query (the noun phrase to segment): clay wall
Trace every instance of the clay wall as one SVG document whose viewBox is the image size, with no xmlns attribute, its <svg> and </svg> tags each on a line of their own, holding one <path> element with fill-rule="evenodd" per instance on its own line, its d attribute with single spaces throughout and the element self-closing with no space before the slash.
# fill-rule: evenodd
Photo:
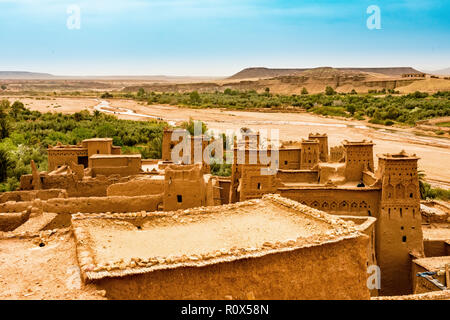
<svg viewBox="0 0 450 320">
<path fill-rule="evenodd" d="M 87 149 L 87 153 L 88 157 L 91 157 L 92 155 L 99 154 L 107 155 L 112 154 L 112 147 L 113 147 L 112 143 L 112 139 L 104 138 L 106 139 L 91 139 L 83 140 L 82 145 L 83 147 Z"/>
<path fill-rule="evenodd" d="M 374 171 L 373 148 L 373 143 L 367 142 L 356 143 L 350 142 L 345 142 L 344 146 L 346 150 L 345 153 L 345 159 L 346 163 L 345 170 L 345 177 L 347 181 L 361 181 L 363 177 L 363 171 Z"/>
<path fill-rule="evenodd" d="M 114 184 L 110 185 L 107 189 L 107 196 L 138 196 L 149 195 L 162 194 L 164 191 L 164 179 L 137 179 L 126 182 Z"/>
<path fill-rule="evenodd" d="M 0 193 L 0 203 L 4 203 L 10 201 L 20 202 L 23 201 L 31 201 L 36 199 L 47 200 L 53 198 L 67 198 L 68 196 L 66 190 L 62 189 L 51 189 L 47 190 L 41 190 L 21 191 L 17 191 Z"/>
<path fill-rule="evenodd" d="M 170 165 L 165 169 L 164 192 L 164 211 L 174 211 L 180 209 L 184 209 L 203 206 L 207 205 L 207 182 L 205 182 L 201 165 Z"/>
<path fill-rule="evenodd" d="M 399 155 L 394 157 L 390 156 L 379 155 L 379 166 L 376 175 L 382 179 L 381 209 L 378 223 L 377 244 L 378 261 L 382 270 L 381 283 L 381 293 L 387 295 L 411 294 L 413 289 L 411 285 L 411 253 L 420 256 L 424 255 L 420 207 L 420 199 L 418 185 L 417 162 L 418 158 Z"/>
<path fill-rule="evenodd" d="M 286 170 L 299 170 L 300 168 L 301 150 L 301 148 L 291 148 L 287 149 L 279 149 L 279 169 Z"/>
<path fill-rule="evenodd" d="M 44 212 L 51 212 L 60 214 L 89 213 L 102 213 L 109 212 L 114 213 L 133 212 L 146 211 L 150 212 L 157 211 L 158 207 L 163 201 L 162 195 L 151 195 L 147 196 L 142 196 L 128 197 L 122 196 L 100 197 L 75 198 L 61 199 L 52 199 L 42 202 L 42 207 Z"/>
<path fill-rule="evenodd" d="M 316 170 L 278 170 L 277 174 L 277 178 L 279 178 L 280 179 L 282 183 L 318 183 L 319 177 L 319 172 Z"/>
<path fill-rule="evenodd" d="M 296 201 L 306 205 L 326 212 L 332 214 L 358 216 L 371 216 L 377 218 L 379 210 L 380 193 L 380 189 L 362 190 L 356 188 L 352 189 L 324 188 L 306 187 L 296 188 L 280 187 L 277 192 L 282 196 Z"/>
<path fill-rule="evenodd" d="M 47 150 L 48 154 L 48 170 L 49 172 L 54 170 L 61 166 L 65 165 L 69 166 L 72 162 L 76 164 L 80 164 L 79 159 L 81 162 L 80 157 L 88 157 L 87 150 L 83 148 L 64 148 L 57 147 L 53 148 L 50 148 Z"/>
<path fill-rule="evenodd" d="M 311 134 L 310 132 L 309 136 L 309 140 L 318 140 L 319 142 L 319 160 L 322 162 L 328 162 L 329 157 L 328 142 L 328 138 L 327 134 L 321 134 L 315 133 L 317 134 Z"/>
<path fill-rule="evenodd" d="M 267 166 L 255 164 L 248 164 L 246 165 L 240 165 L 241 175 L 238 188 L 239 194 L 239 201 L 244 201 L 252 199 L 256 199 L 261 198 L 264 194 L 276 193 L 278 180 L 276 174 L 261 174 L 261 169 L 265 170 Z"/>
<path fill-rule="evenodd" d="M 366 283 L 367 236 L 362 236 L 355 238 L 341 241 L 292 251 L 266 255 L 258 258 L 251 258 L 200 267 L 184 267 L 156 271 L 142 275 L 126 276 L 119 278 L 105 278 L 95 282 L 99 287 L 105 289 L 108 299 L 200 299 L 283 299 L 369 299 L 370 295 Z"/>
<path fill-rule="evenodd" d="M 112 156 L 94 155 L 89 158 L 89 167 L 91 168 L 93 177 L 100 175 L 108 176 L 116 174 L 123 176 L 127 176 L 139 174 L 141 170 L 141 155 L 118 155 Z"/>
<path fill-rule="evenodd" d="M 5 232 L 12 231 L 24 223 L 28 218 L 31 212 L 27 211 L 21 211 L 23 212 L 4 213 L 0 213 L 0 230 L 1 232 Z"/>
<path fill-rule="evenodd" d="M 424 252 L 426 257 L 436 257 L 449 255 L 448 248 L 449 246 L 446 240 L 436 240 L 424 239 L 423 242 L 424 248 Z M 449 237 L 450 239 L 450 234 Z"/>
<path fill-rule="evenodd" d="M 320 146 L 318 141 L 316 140 L 302 140 L 301 147 L 302 151 L 301 154 L 300 169 L 304 170 L 307 169 L 312 169 L 319 161 L 320 150 L 319 149 Z"/>
<path fill-rule="evenodd" d="M 345 148 L 342 146 L 336 146 L 330 148 L 330 154 L 329 161 L 332 162 L 339 162 L 345 155 Z"/>
</svg>

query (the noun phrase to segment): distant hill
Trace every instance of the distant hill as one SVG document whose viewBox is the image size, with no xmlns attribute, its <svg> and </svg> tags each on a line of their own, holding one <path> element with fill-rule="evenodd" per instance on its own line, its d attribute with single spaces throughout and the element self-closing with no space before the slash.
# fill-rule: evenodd
<svg viewBox="0 0 450 320">
<path fill-rule="evenodd" d="M 281 69 L 273 69 L 261 67 L 255 68 L 247 68 L 235 74 L 227 79 L 241 79 L 264 78 L 268 78 L 284 76 L 298 75 L 306 71 L 314 69 L 314 68 Z M 411 67 L 394 67 L 390 68 L 333 68 L 341 71 L 351 71 L 372 73 L 376 73 L 385 75 L 390 76 L 400 76 L 406 73 L 423 73 Z"/>
<path fill-rule="evenodd" d="M 429 73 L 436 75 L 442 75 L 446 76 L 450 75 L 450 68 L 445 68 L 447 69 L 443 69 L 430 72 Z"/>
<path fill-rule="evenodd" d="M 55 78 L 55 76 L 47 73 L 39 73 L 20 71 L 0 71 L 0 79 L 4 79 L 8 80 L 13 79 L 19 79 L 23 80 L 30 79 L 50 79 Z"/>
</svg>

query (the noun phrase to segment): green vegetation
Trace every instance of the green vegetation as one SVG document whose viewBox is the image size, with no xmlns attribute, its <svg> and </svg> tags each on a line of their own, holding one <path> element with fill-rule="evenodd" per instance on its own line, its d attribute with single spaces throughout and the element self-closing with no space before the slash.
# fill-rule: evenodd
<svg viewBox="0 0 450 320">
<path fill-rule="evenodd" d="M 439 122 L 441 123 L 436 123 L 436 126 L 445 127 L 450 127 L 450 122 Z"/>
<path fill-rule="evenodd" d="M 432 188 L 430 184 L 425 182 L 425 174 L 422 170 L 418 172 L 419 182 L 419 188 L 421 199 L 425 200 L 428 199 L 438 199 L 446 201 L 450 201 L 450 190 L 448 190 L 440 188 Z"/>
<path fill-rule="evenodd" d="M 10 105 L 9 101 L 3 99 L 0 103 L 0 191 L 16 190 L 21 175 L 30 173 L 30 161 L 34 160 L 40 170 L 47 170 L 47 154 L 46 150 L 49 145 L 56 145 L 58 141 L 64 144 L 76 144 L 85 139 L 97 137 L 112 137 L 115 145 L 121 146 L 124 153 L 141 153 L 144 158 L 161 158 L 162 138 L 163 128 L 168 124 L 149 121 L 141 121 L 119 120 L 115 117 L 98 112 L 91 114 L 87 111 L 78 112 L 71 115 L 59 113 L 42 113 L 26 109 L 22 103 L 17 101 Z"/>
<path fill-rule="evenodd" d="M 370 123 L 386 125 L 403 124 L 414 125 L 417 121 L 450 115 L 450 91 L 437 93 L 431 96 L 427 93 L 417 92 L 406 95 L 392 95 L 395 91 L 385 89 L 368 94 L 359 94 L 354 91 L 348 94 L 338 94 L 332 87 L 327 87 L 324 93 L 316 94 L 308 94 L 306 89 L 299 95 L 283 95 L 270 93 L 270 90 L 259 93 L 254 90 L 246 91 L 233 90 L 229 88 L 222 91 L 200 93 L 196 91 L 183 93 L 166 92 L 162 93 L 148 92 L 141 88 L 138 93 L 114 94 L 119 98 L 132 98 L 150 104 L 166 104 L 184 106 L 195 108 L 220 108 L 240 110 L 297 108 L 309 112 L 326 116 L 335 116 L 351 118 L 361 120 L 368 119 Z"/>
</svg>

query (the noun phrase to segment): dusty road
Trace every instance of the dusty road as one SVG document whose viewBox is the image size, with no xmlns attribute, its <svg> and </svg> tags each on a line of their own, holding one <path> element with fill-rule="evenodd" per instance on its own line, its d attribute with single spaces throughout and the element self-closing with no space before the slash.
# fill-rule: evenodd
<svg viewBox="0 0 450 320">
<path fill-rule="evenodd" d="M 450 188 L 450 139 L 417 136 L 408 129 L 377 129 L 367 126 L 366 122 L 351 120 L 342 120 L 322 117 L 306 113 L 275 113 L 232 111 L 217 109 L 196 109 L 180 108 L 172 106 L 150 106 L 131 100 L 110 100 L 110 106 L 133 111 L 117 116 L 124 119 L 147 120 L 148 116 L 159 117 L 170 123 L 185 121 L 190 118 L 204 121 L 212 131 L 238 130 L 242 127 L 248 127 L 255 130 L 265 129 L 269 131 L 278 128 L 281 140 L 299 140 L 306 137 L 311 132 L 327 133 L 329 137 L 329 146 L 339 145 L 344 139 L 353 140 L 371 139 L 375 144 L 374 153 L 394 153 L 404 150 L 420 157 L 419 166 L 426 174 L 428 180 L 437 186 Z M 31 109 L 43 112 L 52 111 L 70 113 L 82 110 L 93 110 L 99 103 L 97 99 L 77 98 L 57 98 L 53 100 L 39 100 L 22 98 L 21 100 Z M 147 117 L 140 117 L 131 113 L 147 115 Z"/>
</svg>

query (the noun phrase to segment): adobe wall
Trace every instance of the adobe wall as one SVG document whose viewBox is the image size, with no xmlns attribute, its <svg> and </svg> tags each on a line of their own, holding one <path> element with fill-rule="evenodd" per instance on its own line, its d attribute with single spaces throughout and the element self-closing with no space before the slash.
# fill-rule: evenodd
<svg viewBox="0 0 450 320">
<path fill-rule="evenodd" d="M 87 213 L 104 213 L 108 212 L 115 213 L 132 212 L 145 211 L 152 212 L 157 211 L 159 205 L 162 204 L 163 199 L 162 195 L 150 195 L 148 196 L 142 196 L 128 197 L 122 196 L 100 197 L 75 198 L 61 199 L 52 199 L 42 202 L 43 211 L 62 214 Z"/>
<path fill-rule="evenodd" d="M 261 198 L 264 194 L 276 193 L 277 187 L 278 182 L 276 174 L 272 174 L 262 175 L 261 170 L 267 167 L 263 165 L 253 164 L 247 164 L 245 165 L 239 165 L 240 171 L 241 176 L 240 176 L 238 189 L 239 193 L 239 201 L 244 201 L 253 199 L 257 199 Z"/>
<path fill-rule="evenodd" d="M 308 138 L 310 139 L 308 140 L 313 140 L 315 139 L 319 141 L 319 149 L 320 153 L 319 156 L 319 160 L 322 162 L 328 162 L 329 157 L 328 144 L 328 138 L 327 134 L 320 134 L 318 133 L 314 134 L 310 133 Z"/>
<path fill-rule="evenodd" d="M 53 198 L 67 198 L 68 196 L 66 190 L 62 189 L 51 189 L 47 190 L 40 190 L 20 191 L 16 191 L 0 193 L 0 203 L 4 203 L 10 201 L 20 202 L 23 201 L 31 201 L 36 199 L 47 200 Z"/>
<path fill-rule="evenodd" d="M 116 156 L 112 157 L 98 156 L 95 155 L 89 158 L 89 166 L 92 171 L 92 176 L 95 177 L 98 175 L 102 175 L 106 176 L 115 175 L 125 176 L 136 175 L 141 172 L 141 157 L 129 156 Z"/>
<path fill-rule="evenodd" d="M 424 239 L 423 242 L 424 248 L 424 252 L 426 257 L 436 257 L 449 255 L 448 248 L 449 246 L 446 240 L 436 240 Z M 450 237 L 450 230 L 449 232 L 449 239 Z"/>
<path fill-rule="evenodd" d="M 319 147 L 320 149 L 319 141 L 315 140 L 302 140 L 301 145 L 302 153 L 301 151 L 300 169 L 304 170 L 307 169 L 312 169 L 319 161 L 320 151 Z"/>
<path fill-rule="evenodd" d="M 330 148 L 330 152 L 329 161 L 332 162 L 338 162 L 342 160 L 344 158 L 345 154 L 345 148 L 342 146 L 336 146 Z"/>
<path fill-rule="evenodd" d="M 203 206 L 207 205 L 207 188 L 205 179 L 201 165 L 170 165 L 165 169 L 164 192 L 164 211 L 174 211 L 180 209 L 184 209 Z"/>
<path fill-rule="evenodd" d="M 292 148 L 286 149 L 280 148 L 279 151 L 279 169 L 286 170 L 299 170 L 300 168 L 301 150 L 301 148 Z"/>
<path fill-rule="evenodd" d="M 278 170 L 277 174 L 277 178 L 278 178 L 284 183 L 318 183 L 319 177 L 319 172 L 316 170 Z"/>
<path fill-rule="evenodd" d="M 394 156 L 388 155 L 379 155 L 379 164 L 376 176 L 382 178 L 382 191 L 377 236 L 377 257 L 382 271 L 381 280 L 381 294 L 388 295 L 411 294 L 413 289 L 411 285 L 411 254 L 418 256 L 424 256 L 422 226 L 420 207 L 420 198 L 417 168 L 417 158 L 399 154 Z"/>
<path fill-rule="evenodd" d="M 221 178 L 218 180 L 219 182 L 221 204 L 228 204 L 229 202 L 230 189 L 231 183 L 231 179 L 225 179 Z"/>
<path fill-rule="evenodd" d="M 0 213 L 0 230 L 1 232 L 5 232 L 12 231 L 24 223 L 28 218 L 30 214 L 30 211 L 26 210 L 26 211 L 10 213 Z"/>
<path fill-rule="evenodd" d="M 73 148 L 62 148 L 58 147 L 48 148 L 47 153 L 48 151 L 48 171 L 52 171 L 63 165 L 70 165 L 72 162 L 78 164 L 79 157 L 87 157 L 88 155 L 87 150 L 83 148 L 76 148 L 74 145 Z"/>
<path fill-rule="evenodd" d="M 363 172 L 366 168 L 369 171 L 374 171 L 373 148 L 373 143 L 364 141 L 360 143 L 356 142 L 344 142 L 345 152 L 345 177 L 347 181 L 361 181 L 363 176 Z"/>
<path fill-rule="evenodd" d="M 138 180 L 133 180 L 126 182 L 122 183 L 118 183 L 110 185 L 107 189 L 107 196 L 136 196 L 151 195 L 162 194 L 164 191 L 164 179 L 140 179 Z"/>
<path fill-rule="evenodd" d="M 103 176 L 98 176 L 95 178 L 88 178 L 86 177 L 80 181 L 76 176 L 76 174 L 62 175 L 45 175 L 41 174 L 41 181 L 42 189 L 46 190 L 49 189 L 66 189 L 68 197 L 74 197 L 107 196 L 107 187 L 113 184 L 128 181 L 134 177 L 129 177 L 111 176 L 107 177 Z M 20 190 L 32 190 L 32 175 L 22 175 L 20 182 Z"/>
<path fill-rule="evenodd" d="M 142 275 L 126 276 L 119 278 L 105 278 L 95 283 L 106 291 L 106 296 L 110 299 L 149 299 L 153 300 L 168 299 L 200 299 L 242 299 L 369 299 L 370 295 L 366 283 L 366 251 L 368 239 L 365 235 L 355 238 L 341 241 L 297 250 L 266 255 L 258 258 L 243 259 L 231 262 L 199 267 L 184 267 L 156 271 Z"/>
<path fill-rule="evenodd" d="M 282 196 L 296 201 L 309 206 L 326 212 L 331 214 L 361 216 L 370 216 L 378 218 L 380 195 L 380 190 L 378 189 L 363 190 L 355 188 L 356 189 L 329 188 L 321 187 L 323 188 L 306 187 L 296 188 L 280 187 L 277 192 Z"/>
</svg>

